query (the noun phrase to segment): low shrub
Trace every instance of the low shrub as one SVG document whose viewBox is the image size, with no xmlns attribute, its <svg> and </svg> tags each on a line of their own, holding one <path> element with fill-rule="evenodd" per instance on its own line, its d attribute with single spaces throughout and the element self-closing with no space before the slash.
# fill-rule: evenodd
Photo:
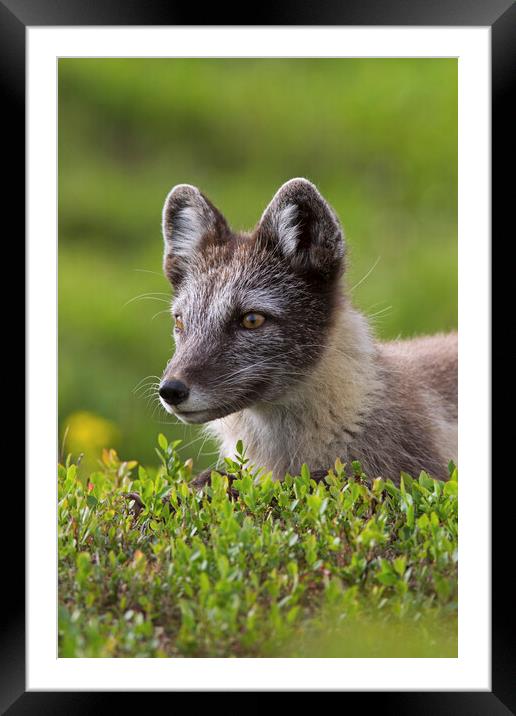
<svg viewBox="0 0 516 716">
<path fill-rule="evenodd" d="M 380 478 L 368 481 L 358 462 L 347 466 L 338 461 L 323 482 L 314 482 L 306 465 L 299 474 L 277 482 L 248 464 L 242 444 L 238 444 L 236 460 L 225 460 L 224 473 L 212 472 L 211 483 L 199 492 L 191 488 L 192 463 L 179 460 L 176 442 L 170 443 L 160 434 L 158 453 L 162 464 L 157 470 L 120 460 L 115 451 L 104 451 L 100 470 L 86 475 L 70 457 L 58 470 L 59 588 L 59 652 L 61 657 L 392 656 L 457 656 L 457 469 L 451 463 L 449 482 L 435 481 L 422 471 L 417 480 L 402 473 L 399 487 Z"/>
</svg>

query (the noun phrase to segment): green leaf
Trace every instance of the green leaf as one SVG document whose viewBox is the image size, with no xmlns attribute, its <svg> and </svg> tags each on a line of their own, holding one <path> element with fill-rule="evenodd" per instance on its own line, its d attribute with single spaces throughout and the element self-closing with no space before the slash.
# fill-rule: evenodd
<svg viewBox="0 0 516 716">
<path fill-rule="evenodd" d="M 396 558 L 393 562 L 393 565 L 395 570 L 398 575 L 402 576 L 405 572 L 407 559 L 406 556 Z"/>
</svg>

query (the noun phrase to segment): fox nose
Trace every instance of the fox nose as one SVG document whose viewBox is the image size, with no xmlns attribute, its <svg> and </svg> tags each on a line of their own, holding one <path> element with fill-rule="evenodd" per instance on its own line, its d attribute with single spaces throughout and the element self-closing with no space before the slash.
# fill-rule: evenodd
<svg viewBox="0 0 516 716">
<path fill-rule="evenodd" d="M 159 394 L 164 401 L 171 405 L 178 405 L 187 399 L 189 394 L 189 388 L 182 382 L 179 380 L 173 379 L 171 380 L 167 380 L 162 383 L 159 388 Z"/>
</svg>

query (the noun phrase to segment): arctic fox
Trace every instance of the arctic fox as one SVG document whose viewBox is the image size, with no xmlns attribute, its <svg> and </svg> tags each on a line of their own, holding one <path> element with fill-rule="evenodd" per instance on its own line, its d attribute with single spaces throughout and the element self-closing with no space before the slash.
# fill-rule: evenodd
<svg viewBox="0 0 516 716">
<path fill-rule="evenodd" d="M 313 184 L 302 177 L 281 185 L 252 233 L 233 233 L 222 215 L 197 188 L 183 183 L 171 189 L 163 208 L 164 270 L 174 289 L 175 353 L 166 368 L 158 391 L 163 408 L 186 423 L 209 423 L 209 429 L 220 443 L 222 456 L 231 456 L 239 439 L 243 441 L 252 464 L 272 472 L 275 479 L 298 473 L 305 462 L 316 479 L 322 479 L 338 457 L 344 463 L 359 459 L 368 478 L 380 476 L 399 482 L 400 470 L 416 476 L 423 469 L 436 478 L 447 479 L 449 460 L 457 461 L 457 337 L 456 333 L 383 343 L 375 340 L 364 316 L 352 307 L 341 280 L 345 270 L 345 243 L 338 217 Z M 193 481 L 200 486 L 210 478 L 208 470 Z"/>
</svg>

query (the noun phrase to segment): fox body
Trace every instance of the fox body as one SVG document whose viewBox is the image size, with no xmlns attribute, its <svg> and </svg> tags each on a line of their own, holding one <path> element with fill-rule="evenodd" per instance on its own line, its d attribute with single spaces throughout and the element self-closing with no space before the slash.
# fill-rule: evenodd
<svg viewBox="0 0 516 716">
<path fill-rule="evenodd" d="M 165 370 L 159 391 L 163 407 L 187 423 L 204 423 L 221 444 L 221 455 L 232 456 L 237 441 L 242 439 L 251 463 L 271 471 L 276 479 L 298 472 L 305 462 L 315 476 L 324 476 L 337 457 L 346 462 L 359 459 L 366 474 L 399 480 L 400 470 L 417 476 L 422 468 L 435 477 L 446 479 L 449 459 L 457 460 L 457 335 L 451 334 L 384 343 L 375 340 L 365 317 L 352 307 L 341 278 L 345 272 L 345 243 L 338 217 L 313 184 L 305 179 L 292 179 L 278 190 L 252 233 L 233 233 L 222 215 L 196 187 L 178 184 L 168 195 L 163 212 L 164 270 L 174 289 L 175 353 Z"/>
</svg>

